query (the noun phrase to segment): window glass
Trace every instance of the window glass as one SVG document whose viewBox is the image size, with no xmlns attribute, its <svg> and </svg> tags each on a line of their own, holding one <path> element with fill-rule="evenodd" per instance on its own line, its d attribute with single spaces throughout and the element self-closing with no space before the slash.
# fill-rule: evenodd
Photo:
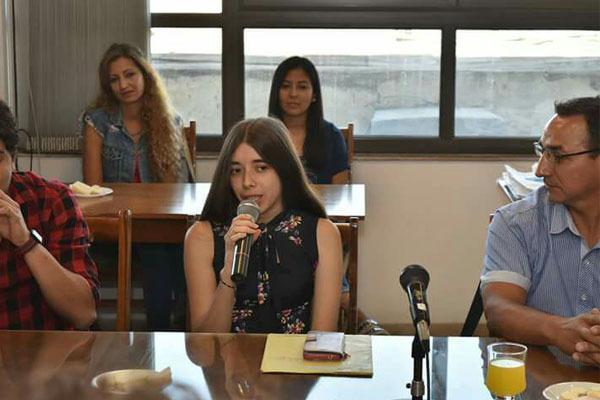
<svg viewBox="0 0 600 400">
<path fill-rule="evenodd" d="M 222 13 L 222 0 L 150 0 L 150 12 L 153 13 Z"/>
<path fill-rule="evenodd" d="M 438 136 L 439 127 L 439 103 L 441 30 L 315 29 L 246 29 L 244 33 L 245 53 L 245 113 L 247 117 L 266 115 L 268 111 L 268 100 L 273 73 L 278 64 L 289 56 L 298 55 L 308 57 L 317 67 L 322 87 L 325 118 L 339 126 L 344 126 L 351 122 L 355 123 L 355 136 L 383 136 Z"/>
<path fill-rule="evenodd" d="M 151 28 L 151 50 L 152 64 L 157 70 L 162 78 L 173 105 L 178 113 L 182 116 L 186 125 L 193 119 L 197 124 L 197 133 L 206 134 L 222 134 L 222 33 L 220 28 Z"/>
<path fill-rule="evenodd" d="M 458 30 L 456 40 L 456 94 L 455 127 L 456 135 L 474 137 L 499 136 L 539 137 L 546 122 L 552 115 L 554 101 L 573 97 L 596 96 L 600 90 L 600 31 L 572 31 Z"/>
</svg>

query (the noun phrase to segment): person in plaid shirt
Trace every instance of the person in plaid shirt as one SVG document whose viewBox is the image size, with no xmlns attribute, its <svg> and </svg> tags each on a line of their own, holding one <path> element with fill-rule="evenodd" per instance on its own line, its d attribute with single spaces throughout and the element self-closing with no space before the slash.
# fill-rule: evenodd
<svg viewBox="0 0 600 400">
<path fill-rule="evenodd" d="M 88 254 L 89 241 L 88 229 L 81 212 L 68 188 L 60 183 L 47 181 L 31 172 L 15 172 L 14 168 L 18 138 L 14 119 L 8 106 L 0 99 L 0 329 L 87 329 L 96 320 L 96 307 L 99 299 L 97 267 Z"/>
</svg>

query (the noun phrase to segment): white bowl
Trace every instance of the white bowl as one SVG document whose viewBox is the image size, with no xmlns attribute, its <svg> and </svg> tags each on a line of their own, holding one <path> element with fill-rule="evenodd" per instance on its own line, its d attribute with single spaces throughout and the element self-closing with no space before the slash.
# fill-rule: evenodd
<svg viewBox="0 0 600 400">
<path fill-rule="evenodd" d="M 579 388 L 586 390 L 591 389 L 595 390 L 600 391 L 600 383 L 586 382 L 564 382 L 548 386 L 543 392 L 544 398 L 548 400 L 560 400 L 561 394 L 567 391 L 572 389 Z"/>
<path fill-rule="evenodd" d="M 158 372 L 153 370 L 143 369 L 128 369 L 111 371 L 97 375 L 91 382 L 92 386 L 104 391 L 116 394 L 127 394 L 132 392 L 145 391 L 159 391 L 170 384 L 172 381 L 170 367 Z"/>
</svg>

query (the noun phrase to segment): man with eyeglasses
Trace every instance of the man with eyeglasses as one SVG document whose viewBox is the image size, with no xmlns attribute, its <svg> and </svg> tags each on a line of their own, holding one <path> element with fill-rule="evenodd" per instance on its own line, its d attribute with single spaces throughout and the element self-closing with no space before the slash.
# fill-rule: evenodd
<svg viewBox="0 0 600 400">
<path fill-rule="evenodd" d="M 555 114 L 546 125 L 542 138 L 533 145 L 539 159 L 536 175 L 543 178 L 545 185 L 522 200 L 499 209 L 495 214 L 489 228 L 481 285 L 485 312 L 491 334 L 524 343 L 555 346 L 578 361 L 587 364 L 600 366 L 600 124 L 600 96 L 572 99 L 555 105 Z"/>
<path fill-rule="evenodd" d="M 98 279 L 96 266 L 89 256 L 87 250 L 89 246 L 88 231 L 81 212 L 67 187 L 61 183 L 48 181 L 30 172 L 18 172 L 14 170 L 18 139 L 14 119 L 8 106 L 0 99 L 0 329 L 50 329 L 54 330 L 87 329 L 95 321 L 98 298 Z"/>
</svg>

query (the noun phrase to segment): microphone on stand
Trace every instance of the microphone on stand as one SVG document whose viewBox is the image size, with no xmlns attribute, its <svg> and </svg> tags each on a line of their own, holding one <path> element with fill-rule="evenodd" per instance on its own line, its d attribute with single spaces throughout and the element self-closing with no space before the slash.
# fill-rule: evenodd
<svg viewBox="0 0 600 400">
<path fill-rule="evenodd" d="M 253 235 L 247 235 L 247 236 L 239 240 L 235 243 L 234 250 L 231 274 L 231 280 L 237 284 L 238 283 L 246 279 L 247 275 L 250 255 L 250 251 L 253 241 Z M 237 215 L 246 214 L 250 215 L 252 222 L 256 222 L 260 214 L 260 210 L 257 203 L 254 199 L 250 199 L 246 200 L 242 200 L 237 208 Z"/>
<path fill-rule="evenodd" d="M 412 400 L 422 400 L 425 392 L 425 384 L 423 380 L 422 367 L 423 359 L 426 359 L 427 393 L 427 398 L 431 400 L 431 395 L 429 373 L 429 353 L 430 347 L 429 343 L 430 335 L 429 327 L 430 323 L 430 319 L 428 306 L 426 298 L 426 291 L 429 281 L 429 275 L 423 267 L 418 265 L 410 265 L 403 269 L 400 275 L 400 284 L 407 293 L 409 298 L 411 317 L 416 330 L 412 345 L 411 355 L 413 359 L 413 381 L 405 386 L 411 390 Z"/>
<path fill-rule="evenodd" d="M 426 291 L 429 281 L 429 274 L 421 265 L 410 265 L 402 270 L 399 280 L 402 287 L 407 293 L 409 298 L 411 317 L 416 330 L 418 339 L 424 352 L 429 352 L 430 326 L 430 320 L 429 309 L 426 297 Z"/>
</svg>

